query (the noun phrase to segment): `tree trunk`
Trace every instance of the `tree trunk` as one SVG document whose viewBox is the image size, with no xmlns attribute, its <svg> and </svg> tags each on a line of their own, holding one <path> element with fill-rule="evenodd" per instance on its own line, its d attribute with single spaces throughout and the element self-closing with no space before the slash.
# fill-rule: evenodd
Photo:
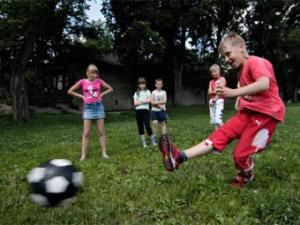
<svg viewBox="0 0 300 225">
<path fill-rule="evenodd" d="M 30 119 L 29 107 L 28 98 L 25 79 L 24 73 L 29 59 L 33 51 L 33 46 L 38 34 L 36 30 L 33 29 L 31 33 L 25 38 L 24 43 L 21 49 L 19 54 L 16 59 L 12 71 L 11 82 L 10 86 L 12 98 L 12 102 L 13 118 L 15 120 L 26 120 Z"/>
<path fill-rule="evenodd" d="M 11 93 L 12 97 L 13 120 L 26 120 L 30 119 L 29 104 L 24 73 L 25 73 L 28 62 L 32 53 L 34 49 L 34 44 L 39 36 L 43 29 L 47 29 L 46 25 L 50 18 L 53 14 L 55 10 L 55 5 L 57 4 L 57 0 L 53 0 L 48 2 L 40 13 L 30 25 L 30 29 L 29 33 L 25 37 L 24 42 L 15 59 L 14 66 L 13 64 L 10 86 Z"/>
<path fill-rule="evenodd" d="M 174 42 L 173 64 L 174 82 L 174 83 L 173 104 L 178 106 L 182 104 L 181 93 L 183 87 L 182 84 L 182 80 L 184 64 L 186 35 L 186 28 L 182 26 L 180 37 L 180 45 L 178 46 L 175 45 L 175 39 Z"/>
<path fill-rule="evenodd" d="M 30 114 L 28 100 L 27 91 L 24 76 L 22 73 L 13 72 L 11 79 L 11 87 L 12 101 L 13 119 L 16 120 L 26 120 L 30 119 Z"/>
<path fill-rule="evenodd" d="M 184 62 L 182 58 L 182 60 L 178 60 L 174 59 L 173 62 L 174 83 L 174 87 L 173 104 L 179 106 L 177 105 L 181 105 L 181 98 L 182 82 L 182 78 Z"/>
<path fill-rule="evenodd" d="M 298 100 L 298 94 L 297 94 L 299 86 L 298 84 L 299 82 L 299 76 L 296 75 L 298 75 L 297 70 L 297 66 L 293 67 L 295 68 L 293 72 L 293 85 L 292 83 L 293 93 L 292 100 L 293 102 L 297 102 Z M 294 65 L 296 65 L 295 63 Z"/>
</svg>

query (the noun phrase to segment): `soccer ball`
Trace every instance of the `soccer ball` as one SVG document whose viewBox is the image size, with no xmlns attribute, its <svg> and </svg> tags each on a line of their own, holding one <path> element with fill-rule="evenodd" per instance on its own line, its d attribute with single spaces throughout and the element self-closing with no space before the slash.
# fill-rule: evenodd
<svg viewBox="0 0 300 225">
<path fill-rule="evenodd" d="M 30 200 L 35 203 L 41 206 L 51 207 L 53 206 L 62 205 L 73 200 L 73 198 L 83 183 L 83 177 L 82 173 L 77 170 L 72 164 L 69 160 L 63 159 L 52 159 L 42 164 L 38 167 L 34 168 L 29 172 L 27 176 L 27 180 L 31 188 Z"/>
</svg>

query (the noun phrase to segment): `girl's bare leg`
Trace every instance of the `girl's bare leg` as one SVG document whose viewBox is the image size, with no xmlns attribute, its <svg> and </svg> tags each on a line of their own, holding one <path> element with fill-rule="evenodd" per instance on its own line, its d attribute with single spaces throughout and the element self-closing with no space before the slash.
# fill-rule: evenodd
<svg viewBox="0 0 300 225">
<path fill-rule="evenodd" d="M 104 119 L 98 119 L 97 122 L 97 127 L 99 138 L 99 140 L 102 152 L 102 157 L 104 158 L 108 158 L 107 152 L 106 149 L 106 138 L 105 134 Z"/>
<path fill-rule="evenodd" d="M 80 160 L 85 160 L 88 152 L 89 137 L 92 123 L 92 121 L 90 120 L 85 119 L 84 121 L 83 119 L 84 126 L 83 126 L 82 143 L 82 152 Z"/>
</svg>

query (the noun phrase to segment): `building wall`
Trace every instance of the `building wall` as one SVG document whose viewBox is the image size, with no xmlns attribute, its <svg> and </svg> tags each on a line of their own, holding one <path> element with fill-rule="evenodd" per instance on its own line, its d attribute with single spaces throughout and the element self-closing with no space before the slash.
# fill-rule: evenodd
<svg viewBox="0 0 300 225">
<path fill-rule="evenodd" d="M 187 88 L 185 89 L 179 90 L 178 89 L 176 94 L 177 100 L 179 103 L 179 105 L 186 106 L 198 105 L 207 103 L 207 90 L 198 88 L 199 89 L 195 89 Z"/>
<path fill-rule="evenodd" d="M 101 69 L 101 78 L 113 87 L 114 91 L 108 95 L 104 97 L 103 101 L 105 106 L 106 110 L 125 110 L 132 109 L 132 98 L 134 90 L 133 89 L 131 83 L 131 78 L 129 74 L 125 73 L 124 68 L 121 66 L 106 66 Z"/>
</svg>

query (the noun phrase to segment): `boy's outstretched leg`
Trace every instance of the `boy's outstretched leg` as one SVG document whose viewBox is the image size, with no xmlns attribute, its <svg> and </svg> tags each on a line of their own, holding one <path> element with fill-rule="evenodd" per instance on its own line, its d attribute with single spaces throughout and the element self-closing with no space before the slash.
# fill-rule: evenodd
<svg viewBox="0 0 300 225">
<path fill-rule="evenodd" d="M 211 143 L 207 141 L 203 141 L 197 145 L 184 151 L 180 151 L 178 147 L 175 145 L 173 143 L 169 136 L 167 134 L 163 134 L 160 139 L 159 142 L 159 147 L 162 153 L 163 157 L 163 162 L 165 169 L 171 172 L 179 168 L 180 164 L 181 164 L 188 159 L 193 157 L 205 155 L 211 152 L 213 149 L 212 143 Z"/>
</svg>

